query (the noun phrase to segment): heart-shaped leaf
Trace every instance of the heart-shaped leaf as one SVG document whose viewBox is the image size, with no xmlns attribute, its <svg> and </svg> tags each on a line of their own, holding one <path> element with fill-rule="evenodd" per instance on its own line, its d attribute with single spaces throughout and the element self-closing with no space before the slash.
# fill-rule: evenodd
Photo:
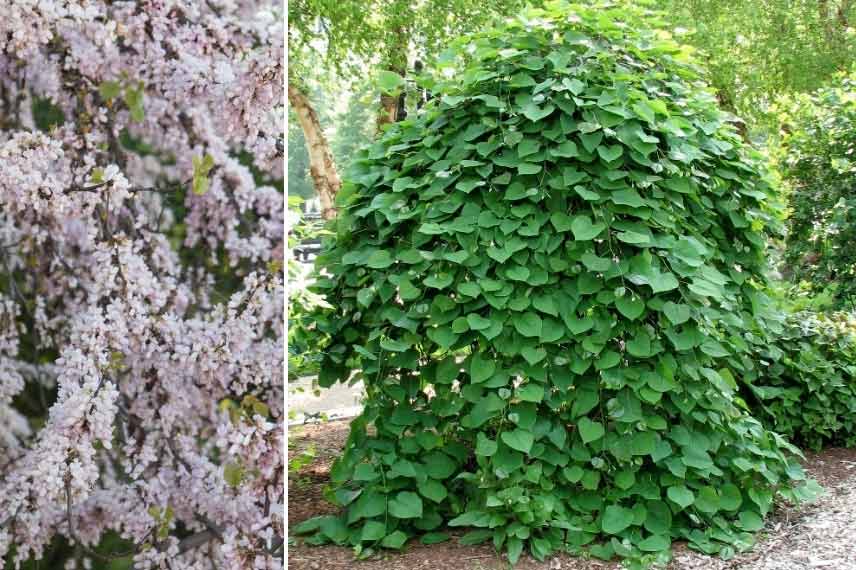
<svg viewBox="0 0 856 570">
<path fill-rule="evenodd" d="M 519 428 L 501 433 L 501 437 L 502 441 L 511 448 L 522 453 L 529 453 L 534 442 L 534 436 L 530 431 Z"/>
<path fill-rule="evenodd" d="M 600 439 L 606 433 L 602 423 L 593 421 L 586 417 L 582 417 L 578 422 L 577 427 L 583 442 L 587 444 Z"/>
<path fill-rule="evenodd" d="M 588 241 L 593 239 L 599 235 L 605 228 L 605 224 L 601 222 L 593 222 L 589 216 L 585 215 L 579 215 L 574 217 L 571 223 L 571 230 L 573 233 L 576 240 L 581 241 Z"/>
</svg>

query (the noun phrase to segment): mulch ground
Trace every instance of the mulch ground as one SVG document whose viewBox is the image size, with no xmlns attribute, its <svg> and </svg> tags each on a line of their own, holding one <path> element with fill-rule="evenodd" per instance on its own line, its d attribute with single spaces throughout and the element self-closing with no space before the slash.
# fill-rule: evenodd
<svg viewBox="0 0 856 570">
<path fill-rule="evenodd" d="M 508 570 L 508 563 L 495 553 L 491 545 L 463 546 L 456 543 L 453 532 L 453 540 L 425 547 L 413 540 L 402 553 L 384 552 L 368 560 L 357 561 L 350 549 L 336 546 L 309 546 L 298 544 L 288 548 L 288 569 L 295 570 L 353 569 L 358 570 Z M 297 473 L 290 476 L 288 491 L 288 519 L 289 526 L 318 515 L 335 513 L 337 509 L 323 498 L 323 489 L 327 483 L 330 467 L 340 453 L 348 434 L 348 421 L 332 421 L 327 423 L 289 428 L 290 438 L 289 459 L 296 458 L 311 450 L 315 457 Z M 776 538 L 776 533 L 799 532 L 801 518 L 817 517 L 818 511 L 826 508 L 823 502 L 801 510 L 778 509 L 767 524 L 768 534 L 761 533 L 758 548 L 729 561 L 707 557 L 688 550 L 685 545 L 677 544 L 673 547 L 675 557 L 668 570 L 712 569 L 735 569 L 756 567 L 761 552 L 766 557 L 777 549 L 788 549 L 789 539 Z M 856 449 L 833 448 L 817 453 L 807 453 L 804 466 L 808 474 L 834 494 L 836 489 L 856 485 Z M 561 555 L 539 562 L 524 555 L 515 570 L 619 570 L 619 563 Z M 849 560 L 838 566 L 843 569 Z"/>
</svg>

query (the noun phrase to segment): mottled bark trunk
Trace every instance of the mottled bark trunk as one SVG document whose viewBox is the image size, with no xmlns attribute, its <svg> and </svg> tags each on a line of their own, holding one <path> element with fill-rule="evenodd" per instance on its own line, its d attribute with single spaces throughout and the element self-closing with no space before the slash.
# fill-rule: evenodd
<svg viewBox="0 0 856 570">
<path fill-rule="evenodd" d="M 324 134 L 317 116 L 307 96 L 297 87 L 289 82 L 288 89 L 289 103 L 297 116 L 303 132 L 308 152 L 310 165 L 310 173 L 322 206 L 322 215 L 326 220 L 335 217 L 334 198 L 340 187 L 341 183 L 329 144 Z"/>
</svg>

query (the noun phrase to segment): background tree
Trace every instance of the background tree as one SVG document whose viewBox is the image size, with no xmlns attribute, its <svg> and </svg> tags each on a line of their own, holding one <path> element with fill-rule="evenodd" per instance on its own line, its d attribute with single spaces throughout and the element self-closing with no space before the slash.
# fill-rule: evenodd
<svg viewBox="0 0 856 570">
<path fill-rule="evenodd" d="M 288 176 L 289 194 L 306 199 L 316 194 L 309 173 L 309 157 L 303 132 L 292 111 L 290 110 L 287 136 L 288 148 L 287 166 Z"/>
<path fill-rule="evenodd" d="M 370 140 L 376 131 L 376 89 L 374 83 L 370 81 L 360 83 L 356 83 L 350 88 L 328 82 L 316 85 L 310 92 L 310 97 L 318 102 L 315 106 L 318 110 L 318 120 L 328 142 L 335 164 L 347 167 L 353 154 Z M 316 195 L 310 171 L 309 157 L 302 129 L 291 109 L 289 113 L 288 138 L 289 145 L 288 153 L 289 193 L 307 199 Z M 346 99 L 342 101 L 331 98 L 331 93 L 340 93 Z"/>
<path fill-rule="evenodd" d="M 681 40 L 699 49 L 713 87 L 717 89 L 721 106 L 746 120 L 757 135 L 776 134 L 778 127 L 773 106 L 779 95 L 816 90 L 830 80 L 837 72 L 847 70 L 856 60 L 856 3 L 851 0 L 676 0 L 665 3 L 664 11 L 672 24 L 693 32 L 681 35 Z"/>
<path fill-rule="evenodd" d="M 375 89 L 377 99 L 376 122 L 379 127 L 404 117 L 407 104 L 407 81 L 416 60 L 430 61 L 454 38 L 465 32 L 476 30 L 497 16 L 514 12 L 523 2 L 499 0 L 428 0 L 416 3 L 405 0 L 338 1 L 330 0 L 301 0 L 289 3 L 289 100 L 300 121 L 309 150 L 310 169 L 316 190 L 329 216 L 333 197 L 341 185 L 329 142 L 323 132 L 316 108 L 311 102 L 306 86 L 309 79 L 318 77 L 319 69 L 307 63 L 317 54 L 324 69 L 319 72 L 346 82 L 362 81 L 368 76 L 379 80 Z M 390 89 L 380 89 L 384 81 L 393 83 Z"/>
<path fill-rule="evenodd" d="M 306 92 L 306 88 L 302 84 L 292 80 L 290 70 L 288 85 L 288 100 L 301 128 L 308 158 L 309 172 L 316 192 L 322 204 L 322 217 L 329 219 L 335 215 L 334 199 L 341 185 L 339 176 L 329 143 L 321 124 L 319 117 Z"/>
<path fill-rule="evenodd" d="M 856 74 L 840 76 L 834 84 L 810 94 L 800 95 L 783 100 L 780 106 L 783 132 L 775 153 L 787 190 L 789 203 L 788 232 L 784 256 L 785 276 L 796 283 L 803 282 L 813 295 L 828 294 L 836 307 L 853 310 L 856 305 L 856 167 Z"/>
</svg>

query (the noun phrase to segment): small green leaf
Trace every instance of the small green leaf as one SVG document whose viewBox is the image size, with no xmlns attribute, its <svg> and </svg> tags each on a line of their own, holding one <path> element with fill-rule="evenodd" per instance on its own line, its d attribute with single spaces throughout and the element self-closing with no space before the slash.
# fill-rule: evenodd
<svg viewBox="0 0 856 570">
<path fill-rule="evenodd" d="M 507 541 L 507 555 L 510 563 L 513 567 L 518 562 L 522 552 L 523 546 L 523 541 L 516 537 L 510 537 Z"/>
<path fill-rule="evenodd" d="M 534 312 L 528 311 L 513 320 L 514 327 L 520 334 L 526 337 L 541 337 L 543 323 L 541 318 Z"/>
<path fill-rule="evenodd" d="M 450 536 L 446 533 L 433 532 L 422 535 L 420 542 L 424 545 L 429 545 L 441 543 L 449 540 Z"/>
<path fill-rule="evenodd" d="M 135 122 L 142 122 L 145 118 L 145 111 L 143 103 L 144 90 L 144 86 L 143 82 L 139 82 L 137 87 L 126 86 L 124 93 L 124 100 L 130 112 L 131 120 Z"/>
<path fill-rule="evenodd" d="M 603 138 L 603 134 L 600 130 L 593 132 L 579 135 L 583 146 L 588 152 L 594 152 L 595 148 L 597 148 Z"/>
<path fill-rule="evenodd" d="M 422 517 L 423 507 L 423 503 L 419 496 L 415 493 L 407 491 L 401 491 L 393 499 L 389 501 L 389 513 L 393 516 L 400 519 L 417 518 Z"/>
<path fill-rule="evenodd" d="M 519 428 L 514 430 L 501 433 L 501 438 L 504 443 L 513 449 L 525 453 L 529 453 L 534 442 L 534 436 L 530 431 Z"/>
<path fill-rule="evenodd" d="M 392 352 L 402 352 L 406 351 L 410 348 L 410 344 L 406 342 L 386 337 L 380 340 L 380 346 L 385 350 Z"/>
<path fill-rule="evenodd" d="M 615 302 L 617 308 L 620 313 L 631 320 L 635 320 L 641 316 L 645 309 L 645 302 L 639 297 L 632 295 L 624 295 L 624 296 L 617 298 Z"/>
<path fill-rule="evenodd" d="M 581 241 L 588 241 L 593 239 L 599 235 L 606 227 L 602 222 L 593 223 L 591 217 L 584 215 L 579 215 L 574 217 L 571 224 L 571 229 L 576 240 Z"/>
<path fill-rule="evenodd" d="M 540 172 L 542 168 L 540 164 L 530 163 L 523 162 L 525 163 L 521 163 L 517 166 L 518 170 L 518 174 L 523 175 L 531 175 L 536 174 Z"/>
<path fill-rule="evenodd" d="M 109 101 L 118 97 L 121 93 L 121 85 L 118 81 L 106 80 L 99 85 L 99 93 L 105 101 Z"/>
<path fill-rule="evenodd" d="M 104 169 L 96 167 L 92 170 L 90 178 L 93 184 L 99 184 L 104 182 Z"/>
<path fill-rule="evenodd" d="M 719 496 L 715 488 L 711 486 L 704 486 L 699 491 L 694 503 L 695 506 L 699 511 L 710 514 L 716 513 L 719 509 Z"/>
<path fill-rule="evenodd" d="M 613 192 L 610 199 L 616 204 L 629 206 L 635 208 L 639 208 L 645 206 L 645 202 L 635 189 L 626 189 Z"/>
<path fill-rule="evenodd" d="M 389 251 L 385 250 L 375 250 L 368 258 L 366 261 L 367 266 L 374 269 L 382 269 L 388 267 L 393 264 L 394 261 Z"/>
<path fill-rule="evenodd" d="M 481 383 L 492 377 L 496 369 L 496 363 L 494 360 L 486 358 L 481 354 L 477 354 L 472 357 L 469 370 L 470 370 L 471 381 L 474 383 Z"/>
<path fill-rule="evenodd" d="M 397 73 L 387 70 L 383 70 L 378 73 L 377 82 L 378 89 L 387 95 L 395 96 L 399 94 L 401 89 L 405 83 L 405 79 Z"/>
<path fill-rule="evenodd" d="M 399 295 L 403 301 L 411 301 L 417 299 L 421 296 L 422 292 L 419 288 L 415 287 L 409 280 L 403 279 L 399 284 Z"/>
<path fill-rule="evenodd" d="M 481 331 L 490 327 L 493 322 L 489 319 L 485 318 L 475 313 L 469 313 L 466 318 L 468 323 L 471 330 Z"/>
<path fill-rule="evenodd" d="M 690 319 L 690 307 L 683 304 L 677 304 L 671 301 L 668 302 L 663 305 L 663 311 L 667 318 L 675 325 L 679 325 Z"/>
<path fill-rule="evenodd" d="M 654 534 L 666 534 L 671 531 L 672 523 L 672 517 L 671 510 L 665 502 L 657 500 L 655 501 L 650 501 L 646 504 L 647 516 L 644 525 L 645 529 Z"/>
<path fill-rule="evenodd" d="M 638 543 L 638 548 L 644 552 L 651 552 L 664 551 L 669 549 L 671 545 L 671 538 L 667 535 L 652 535 Z"/>
<path fill-rule="evenodd" d="M 651 348 L 650 338 L 646 332 L 645 334 L 644 329 L 639 331 L 639 334 L 632 339 L 626 342 L 626 346 L 627 352 L 633 356 L 644 358 L 652 355 Z"/>
<path fill-rule="evenodd" d="M 539 384 L 530 382 L 517 389 L 517 396 L 520 400 L 537 403 L 542 401 L 544 397 L 544 387 Z"/>
<path fill-rule="evenodd" d="M 521 111 L 526 118 L 533 122 L 537 122 L 549 116 L 555 109 L 554 105 L 550 104 L 540 107 L 536 104 L 530 103 L 522 107 Z"/>
<path fill-rule="evenodd" d="M 571 158 L 579 156 L 579 152 L 576 145 L 573 141 L 565 141 L 550 151 L 553 156 L 567 158 Z"/>
<path fill-rule="evenodd" d="M 530 365 L 534 365 L 546 358 L 547 354 L 545 349 L 542 347 L 527 346 L 521 349 L 521 354 L 526 360 Z"/>
<path fill-rule="evenodd" d="M 623 149 L 621 145 L 613 145 L 609 146 L 598 146 L 597 151 L 601 158 L 606 162 L 611 162 L 619 158 L 623 153 Z"/>
<path fill-rule="evenodd" d="M 634 485 L 636 480 L 634 472 L 629 470 L 623 470 L 616 474 L 614 478 L 615 485 L 619 488 L 623 490 L 629 489 Z"/>
<path fill-rule="evenodd" d="M 633 511 L 616 505 L 608 505 L 603 513 L 602 524 L 603 531 L 609 534 L 617 534 L 629 527 L 633 523 L 634 517 Z"/>
<path fill-rule="evenodd" d="M 476 449 L 475 451 L 476 455 L 484 456 L 488 457 L 493 455 L 496 453 L 498 446 L 497 442 L 490 439 L 482 433 L 479 433 L 477 437 Z"/>
<path fill-rule="evenodd" d="M 442 502 L 448 494 L 446 487 L 440 482 L 435 479 L 426 479 L 425 481 L 418 483 L 417 487 L 420 493 L 425 497 L 437 503 Z"/>
<path fill-rule="evenodd" d="M 564 232 L 568 231 L 572 229 L 572 218 L 563 212 L 556 212 L 551 215 L 550 220 L 552 224 L 558 232 Z"/>
<path fill-rule="evenodd" d="M 208 176 L 214 165 L 214 159 L 207 154 L 200 158 L 196 156 L 192 157 L 193 167 L 193 174 L 192 189 L 194 194 L 201 195 L 205 194 L 209 187 L 209 181 Z"/>
<path fill-rule="evenodd" d="M 366 521 L 362 527 L 361 540 L 365 542 L 369 542 L 378 540 L 385 536 L 386 532 L 386 525 L 377 521 Z"/>
<path fill-rule="evenodd" d="M 206 177 L 194 177 L 192 183 L 192 192 L 197 195 L 204 195 L 208 191 L 209 187 L 209 179 Z"/>
<path fill-rule="evenodd" d="M 755 512 L 746 510 L 740 513 L 738 517 L 740 526 L 745 530 L 749 532 L 755 532 L 761 530 L 764 525 L 763 519 Z"/>
<path fill-rule="evenodd" d="M 588 444 L 601 438 L 605 434 L 605 430 L 601 422 L 594 422 L 587 417 L 583 417 L 579 421 L 577 426 L 581 437 L 584 443 Z"/>
<path fill-rule="evenodd" d="M 676 485 L 668 488 L 667 493 L 668 498 L 683 508 L 685 508 L 694 503 L 695 497 L 693 493 L 683 485 Z"/>
<path fill-rule="evenodd" d="M 224 465 L 224 478 L 227 484 L 232 487 L 238 487 L 244 478 L 244 470 L 241 464 L 236 462 L 231 462 Z"/>
<path fill-rule="evenodd" d="M 383 538 L 381 542 L 381 546 L 385 548 L 394 549 L 400 549 L 404 544 L 407 540 L 407 536 L 403 531 L 397 530 Z"/>
<path fill-rule="evenodd" d="M 518 156 L 521 158 L 537 153 L 540 148 L 540 142 L 534 139 L 525 139 L 519 144 L 517 148 L 518 152 Z"/>
</svg>

